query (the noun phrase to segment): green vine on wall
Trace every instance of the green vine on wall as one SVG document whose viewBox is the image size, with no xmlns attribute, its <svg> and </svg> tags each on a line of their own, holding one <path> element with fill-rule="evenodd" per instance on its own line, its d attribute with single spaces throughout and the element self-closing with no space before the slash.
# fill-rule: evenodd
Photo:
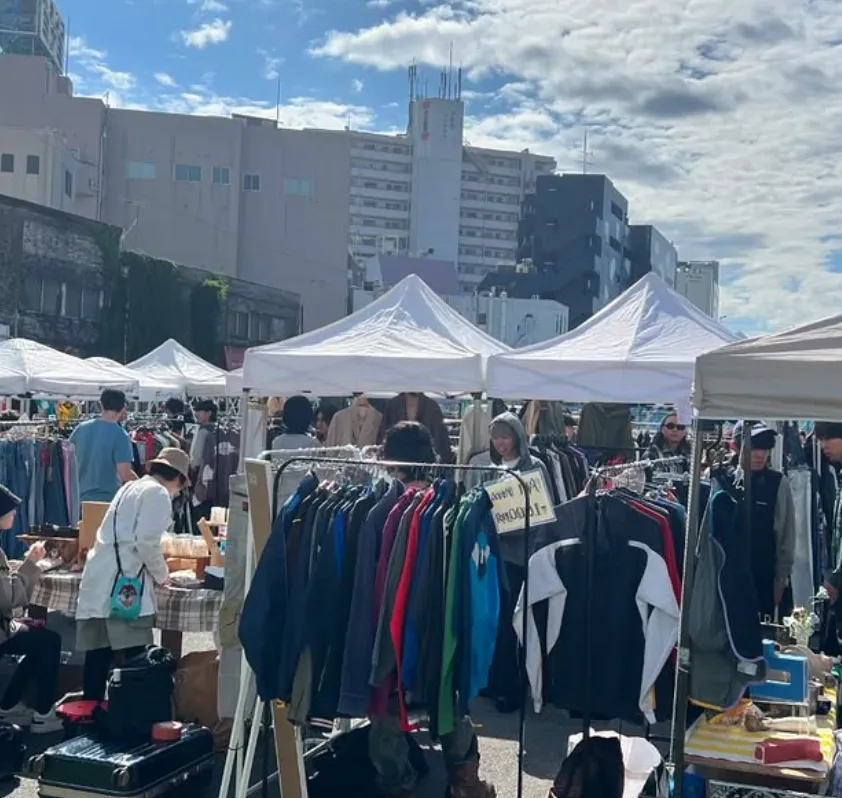
<svg viewBox="0 0 842 798">
<path fill-rule="evenodd" d="M 96 232 L 94 239 L 101 255 L 102 288 L 105 299 L 103 306 L 97 348 L 99 354 L 121 362 L 125 355 L 125 348 L 128 308 L 126 278 L 121 261 L 120 245 L 121 231 L 116 228 L 102 228 Z"/>
<path fill-rule="evenodd" d="M 226 281 L 214 278 L 205 280 L 193 288 L 190 297 L 190 328 L 191 349 L 195 354 L 212 363 L 220 363 L 221 356 L 219 334 L 220 321 L 227 297 L 229 287 Z"/>
</svg>

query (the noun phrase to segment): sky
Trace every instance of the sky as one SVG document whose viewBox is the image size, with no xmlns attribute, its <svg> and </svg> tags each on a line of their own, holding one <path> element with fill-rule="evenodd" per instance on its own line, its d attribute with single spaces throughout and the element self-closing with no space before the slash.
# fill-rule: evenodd
<svg viewBox="0 0 842 798">
<path fill-rule="evenodd" d="M 467 104 L 465 136 L 470 145 L 530 150 L 556 157 L 560 171 L 605 172 L 629 199 L 631 223 L 657 225 L 676 245 L 681 259 L 718 259 L 721 263 L 721 313 L 727 325 L 752 335 L 784 328 L 842 311 L 842 38 L 842 6 L 835 0 L 449 0 L 57 0 L 70 28 L 70 70 L 78 94 L 107 95 L 112 105 L 201 114 L 253 113 L 274 117 L 280 83 L 280 120 L 283 125 L 397 131 L 406 128 L 407 68 L 413 60 L 434 94 L 440 70 L 451 59 L 463 68 L 463 96 Z"/>
</svg>

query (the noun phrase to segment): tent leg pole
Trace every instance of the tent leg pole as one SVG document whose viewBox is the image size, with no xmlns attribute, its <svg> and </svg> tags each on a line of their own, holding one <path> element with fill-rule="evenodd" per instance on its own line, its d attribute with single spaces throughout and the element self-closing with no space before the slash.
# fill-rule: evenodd
<svg viewBox="0 0 842 798">
<path fill-rule="evenodd" d="M 244 387 L 241 401 L 242 405 L 240 410 L 241 414 L 241 429 L 239 455 L 237 473 L 239 474 L 244 472 L 245 451 L 245 444 L 248 427 L 248 413 L 250 393 L 250 389 Z"/>
</svg>

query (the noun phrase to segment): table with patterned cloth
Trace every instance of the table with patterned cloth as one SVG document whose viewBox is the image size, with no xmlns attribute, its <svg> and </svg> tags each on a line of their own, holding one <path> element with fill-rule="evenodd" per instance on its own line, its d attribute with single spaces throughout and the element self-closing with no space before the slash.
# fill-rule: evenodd
<svg viewBox="0 0 842 798">
<path fill-rule="evenodd" d="M 190 633 L 217 632 L 219 615 L 223 595 L 221 591 L 198 588 L 191 589 L 169 586 L 155 588 L 157 604 L 156 628 L 173 632 Z M 59 572 L 43 573 L 30 603 L 34 606 L 58 610 L 74 616 L 78 600 L 82 573 Z"/>
</svg>

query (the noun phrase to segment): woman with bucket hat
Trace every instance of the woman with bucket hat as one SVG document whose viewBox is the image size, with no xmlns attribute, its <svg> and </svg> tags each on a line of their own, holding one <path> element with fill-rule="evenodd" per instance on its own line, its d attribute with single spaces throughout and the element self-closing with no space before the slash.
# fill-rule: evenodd
<svg viewBox="0 0 842 798">
<path fill-rule="evenodd" d="M 169 572 L 161 547 L 161 537 L 172 521 L 172 497 L 189 483 L 189 455 L 178 448 L 164 448 L 155 459 L 147 462 L 147 476 L 122 486 L 112 501 L 97 534 L 95 544 L 88 555 L 82 577 L 76 614 L 77 628 L 77 649 L 86 653 L 83 681 L 84 699 L 102 701 L 114 653 L 119 651 L 126 659 L 139 654 L 153 641 L 153 624 L 156 610 L 154 588 L 169 582 Z"/>
</svg>

